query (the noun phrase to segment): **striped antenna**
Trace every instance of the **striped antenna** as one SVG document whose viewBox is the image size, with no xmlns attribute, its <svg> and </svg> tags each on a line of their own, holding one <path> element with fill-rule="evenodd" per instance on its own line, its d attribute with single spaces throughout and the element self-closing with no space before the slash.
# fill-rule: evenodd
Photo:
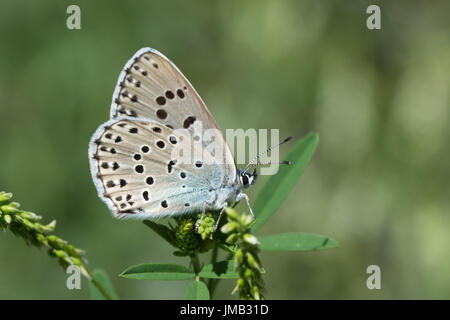
<svg viewBox="0 0 450 320">
<path fill-rule="evenodd" d="M 277 144 L 268 148 L 268 149 L 260 153 L 248 163 L 244 170 L 246 172 L 248 172 L 248 170 L 259 165 L 262 165 L 271 164 L 271 162 L 263 163 L 258 163 L 258 159 L 262 156 L 266 154 L 270 151 L 291 140 L 293 136 L 289 136 Z M 289 161 L 280 161 L 282 162 L 278 162 L 278 164 L 291 164 L 291 162 Z"/>
</svg>

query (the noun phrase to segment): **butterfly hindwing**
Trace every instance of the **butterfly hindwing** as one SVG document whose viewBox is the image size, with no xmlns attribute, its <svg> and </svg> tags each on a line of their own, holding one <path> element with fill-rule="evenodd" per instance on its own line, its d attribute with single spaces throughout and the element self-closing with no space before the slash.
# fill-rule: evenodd
<svg viewBox="0 0 450 320">
<path fill-rule="evenodd" d="M 208 199 L 211 186 L 218 186 L 222 184 L 224 177 L 217 174 L 218 167 L 211 155 L 200 146 L 194 147 L 195 143 L 187 135 L 183 135 L 157 122 L 138 119 L 125 118 L 110 120 L 98 128 L 90 143 L 90 162 L 92 176 L 98 191 L 99 195 L 117 217 L 144 218 L 154 218 L 179 214 L 200 212 L 204 202 Z M 183 161 L 177 155 L 176 148 L 186 149 L 191 148 L 193 161 Z"/>
</svg>

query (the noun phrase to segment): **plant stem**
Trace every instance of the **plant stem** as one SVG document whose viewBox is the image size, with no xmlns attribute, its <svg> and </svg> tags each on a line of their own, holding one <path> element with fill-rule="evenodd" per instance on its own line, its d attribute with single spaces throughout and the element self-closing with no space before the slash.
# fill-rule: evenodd
<svg viewBox="0 0 450 320">
<path fill-rule="evenodd" d="M 210 278 L 208 281 L 208 291 L 209 289 L 211 299 L 212 299 L 214 291 L 217 285 L 219 280 Z M 217 243 L 216 243 L 213 248 L 212 254 L 211 257 L 211 264 L 214 264 L 217 260 L 218 251 L 218 247 Z"/>
<path fill-rule="evenodd" d="M 191 260 L 194 270 L 194 271 L 197 276 L 196 278 L 198 278 L 198 274 L 200 271 L 200 263 L 197 254 L 190 256 Z"/>
<path fill-rule="evenodd" d="M 86 271 L 90 278 L 91 283 L 96 287 L 107 300 L 113 300 L 113 298 L 111 296 L 98 280 L 94 277 L 92 273 L 85 267 L 84 266 L 85 271 Z"/>
</svg>

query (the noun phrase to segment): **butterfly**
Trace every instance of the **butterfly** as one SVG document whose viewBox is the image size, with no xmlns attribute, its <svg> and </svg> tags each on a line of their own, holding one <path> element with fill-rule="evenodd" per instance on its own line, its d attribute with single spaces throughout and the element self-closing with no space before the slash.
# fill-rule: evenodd
<svg viewBox="0 0 450 320">
<path fill-rule="evenodd" d="M 110 120 L 100 125 L 91 138 L 89 146 L 89 154 L 91 174 L 100 199 L 104 201 L 115 217 L 120 218 L 152 219 L 202 213 L 200 223 L 206 211 L 220 212 L 216 227 L 225 208 L 245 199 L 252 215 L 254 216 L 248 196 L 242 191 L 254 183 L 257 177 L 256 169 L 252 172 L 248 171 L 249 166 L 243 170 L 237 169 L 232 153 L 215 121 L 205 104 L 190 83 L 176 66 L 159 51 L 149 48 L 144 48 L 137 51 L 121 71 L 113 96 L 110 112 Z M 222 147 L 217 155 L 211 151 L 205 140 L 197 140 L 195 126 L 200 123 L 205 130 L 214 129 L 216 133 L 216 143 Z M 186 150 L 194 149 L 192 161 L 183 161 L 175 154 L 177 149 Z"/>
</svg>

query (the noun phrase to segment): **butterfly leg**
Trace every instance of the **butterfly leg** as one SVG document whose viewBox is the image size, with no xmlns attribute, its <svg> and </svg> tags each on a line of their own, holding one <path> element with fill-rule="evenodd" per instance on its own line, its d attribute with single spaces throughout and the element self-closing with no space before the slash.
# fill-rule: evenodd
<svg viewBox="0 0 450 320">
<path fill-rule="evenodd" d="M 200 219 L 198 223 L 197 223 L 195 227 L 195 231 L 196 233 L 198 232 L 198 228 L 200 225 L 204 217 L 206 209 L 206 201 L 203 205 L 201 218 Z"/>
<path fill-rule="evenodd" d="M 225 209 L 228 205 L 227 201 L 226 203 L 225 201 L 223 208 L 222 208 L 217 221 L 215 225 L 214 231 L 216 230 L 218 226 L 221 219 L 223 213 Z"/>
<path fill-rule="evenodd" d="M 255 216 L 252 209 L 249 198 L 247 194 L 243 194 L 245 199 L 246 199 L 247 204 L 251 214 L 254 219 L 255 219 Z"/>
<path fill-rule="evenodd" d="M 252 209 L 248 195 L 244 193 L 240 193 L 236 198 L 236 202 L 235 205 L 240 201 L 243 199 L 245 199 L 247 203 L 248 207 L 253 218 L 255 218 L 255 216 Z"/>
</svg>

